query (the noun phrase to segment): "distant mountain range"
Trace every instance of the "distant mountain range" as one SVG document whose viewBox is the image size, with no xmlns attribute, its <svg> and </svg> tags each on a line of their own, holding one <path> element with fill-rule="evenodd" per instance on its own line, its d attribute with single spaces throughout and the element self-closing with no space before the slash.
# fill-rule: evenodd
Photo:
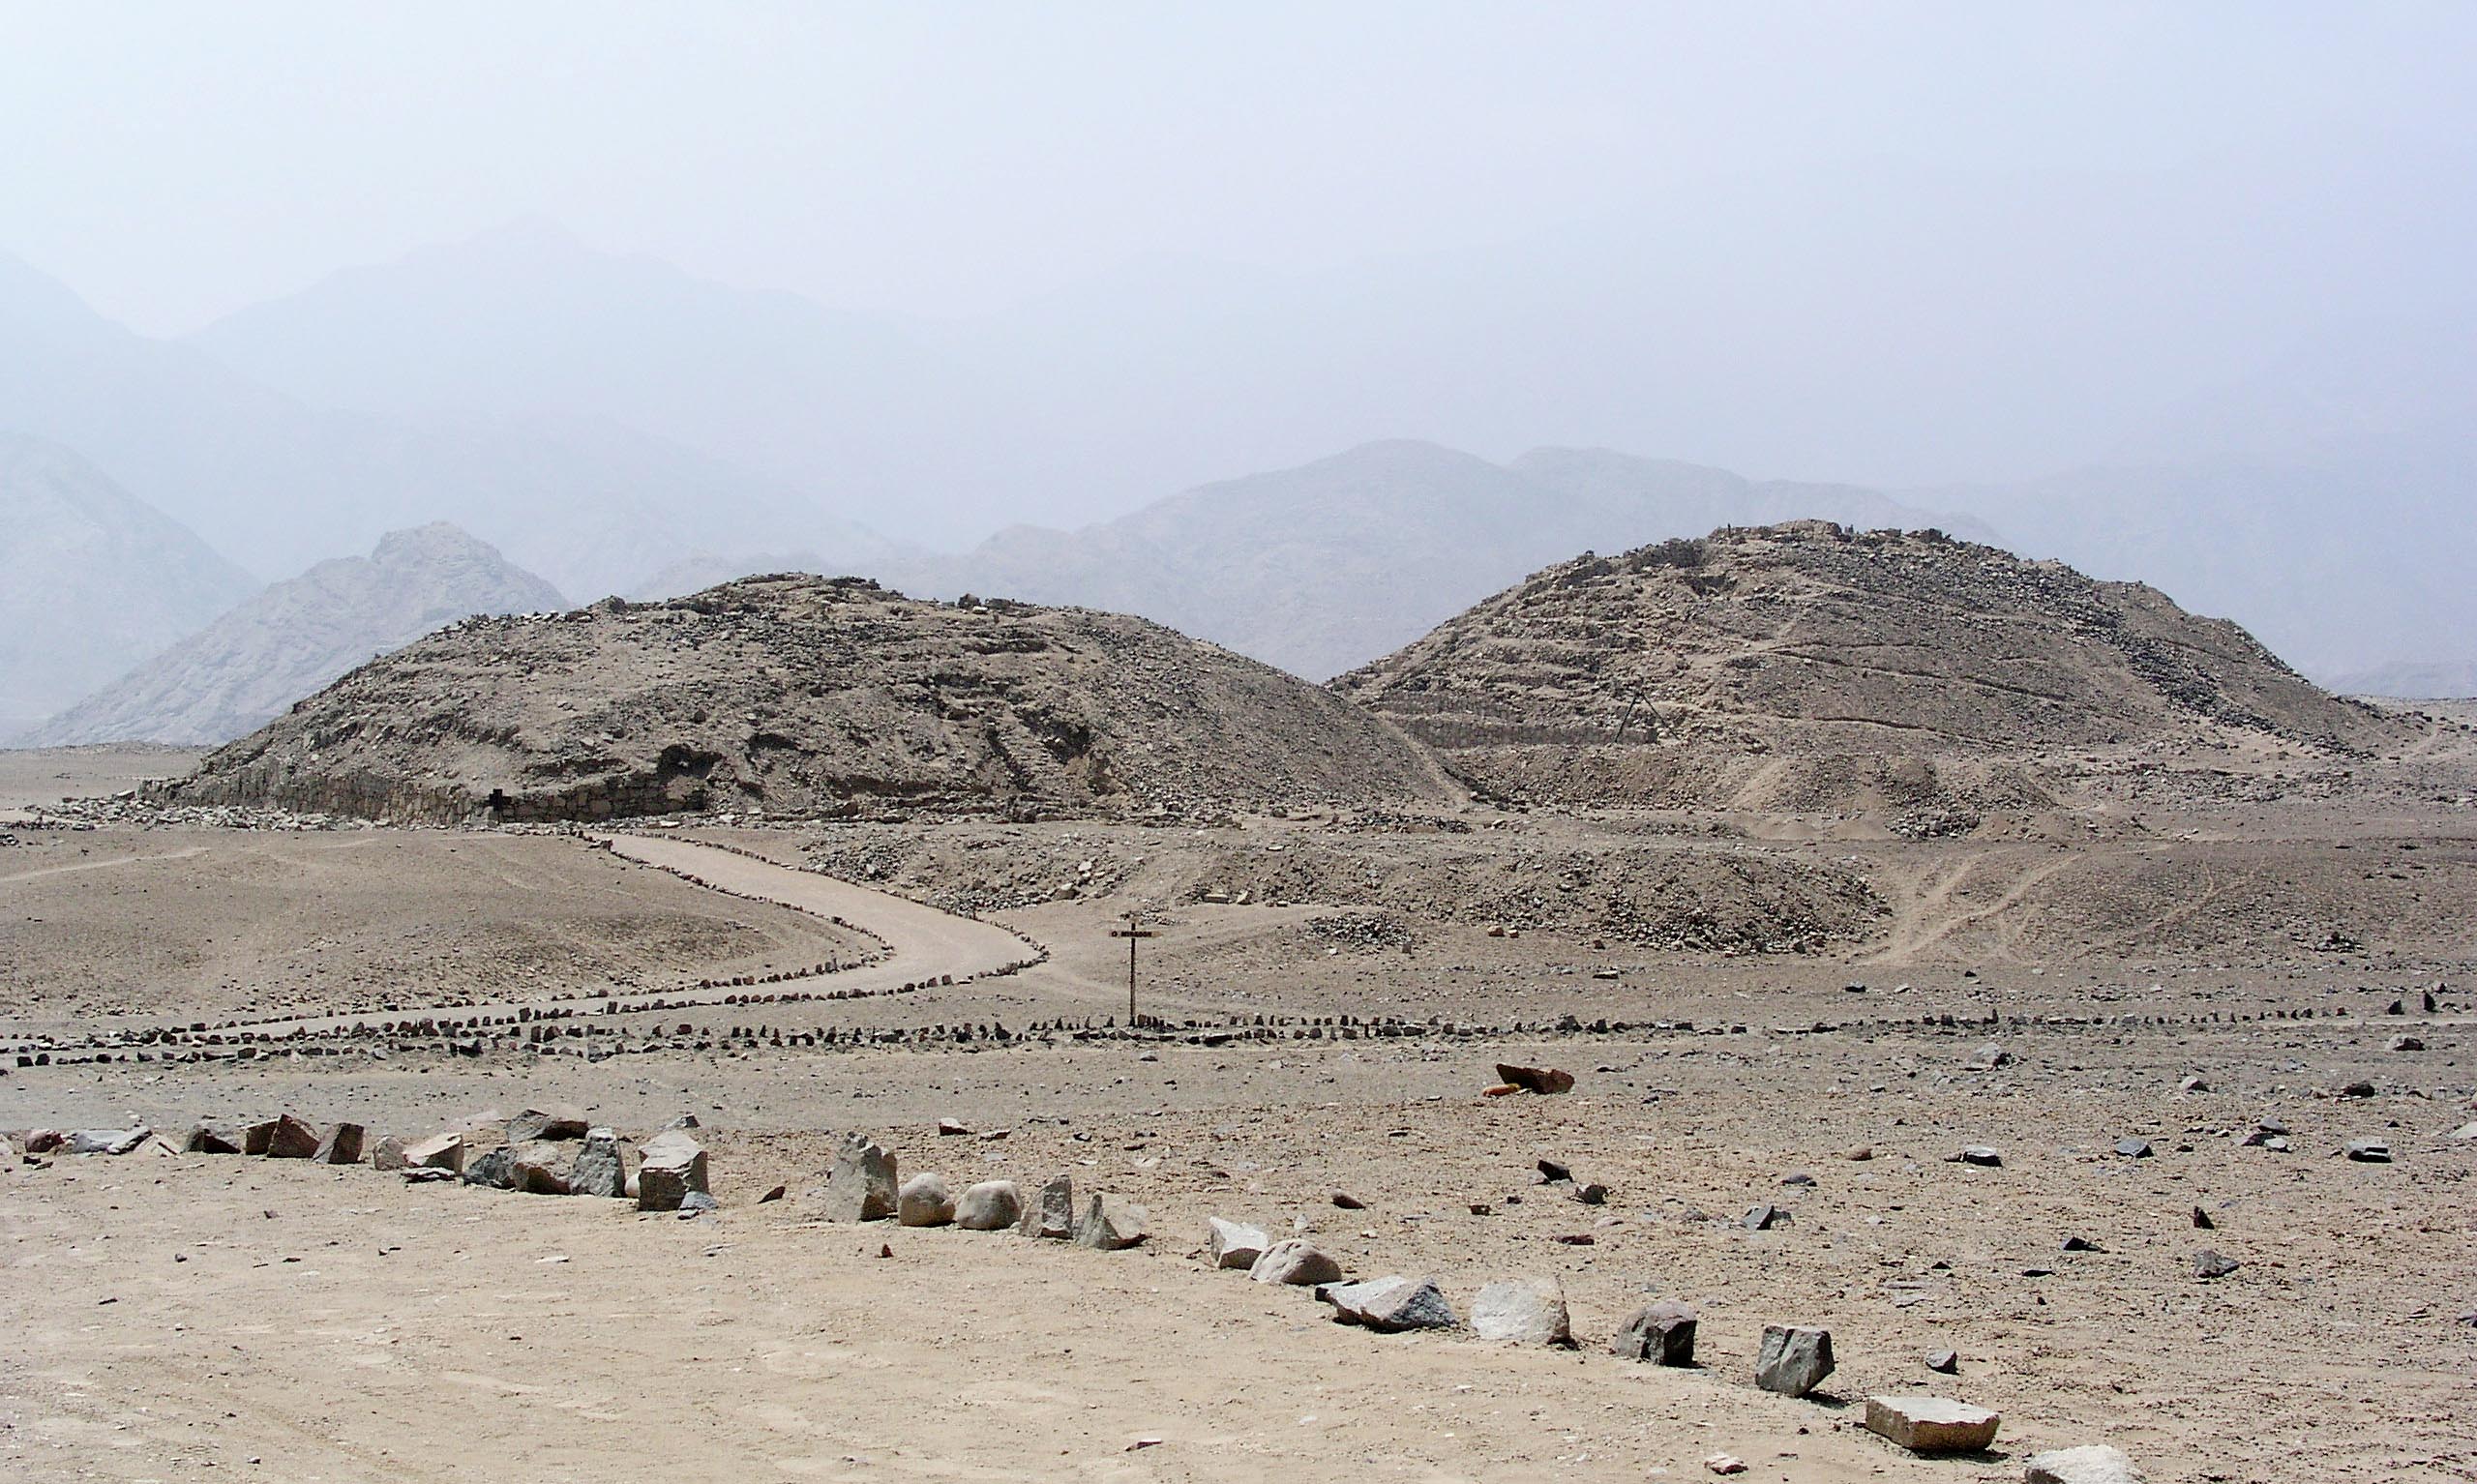
<svg viewBox="0 0 2477 1484">
<path fill-rule="evenodd" d="M 0 253 L 0 428 L 69 446 L 129 491 L 197 533 L 263 580 L 286 575 L 343 551 L 366 549 L 383 532 L 441 519 L 456 521 L 567 589 L 597 595 L 620 591 L 686 549 L 780 544 L 862 555 L 887 550 L 886 543 L 828 515 L 814 494 L 659 438 L 593 409 L 353 409 L 297 398 L 240 372 L 197 347 L 141 338 L 102 318 L 57 282 Z M 362 347 L 375 361 L 392 354 L 383 342 Z"/>
<path fill-rule="evenodd" d="M 253 579 L 183 526 L 129 493 L 72 451 L 45 441 L 0 430 L 0 739 L 48 714 L 200 627 L 254 588 Z"/>
<path fill-rule="evenodd" d="M 20 745 L 50 746 L 127 740 L 216 745 L 254 730 L 354 668 L 448 623 L 475 614 L 553 611 L 567 607 L 559 593 L 542 579 L 508 563 L 494 549 L 449 524 L 436 523 L 381 538 L 370 556 L 323 561 L 297 578 L 273 585 L 25 735 Z"/>
<path fill-rule="evenodd" d="M 931 596 L 970 593 L 1134 612 L 1318 681 L 1388 653 L 1447 617 L 1540 567 L 1589 549 L 1613 550 L 1722 526 L 1812 517 L 1866 527 L 1957 526 L 1984 535 L 1977 523 L 1905 506 L 1875 492 L 1847 487 L 1751 482 L 1725 471 L 1593 450 L 1537 449 L 1506 466 L 1426 442 L 1374 443 L 1299 467 L 1203 487 L 1156 502 L 1119 519 L 1069 533 L 1024 526 L 1001 532 L 963 557 L 879 563 L 872 574 Z"/>
</svg>

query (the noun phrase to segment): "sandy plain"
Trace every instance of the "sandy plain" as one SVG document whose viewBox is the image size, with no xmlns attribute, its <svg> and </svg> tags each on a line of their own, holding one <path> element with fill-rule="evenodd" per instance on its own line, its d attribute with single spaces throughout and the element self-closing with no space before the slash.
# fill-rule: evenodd
<svg viewBox="0 0 2477 1484">
<path fill-rule="evenodd" d="M 870 864 L 833 897 L 864 930 L 869 886 L 977 911 L 981 925 L 885 915 L 908 978 L 990 927 L 1048 950 L 1026 971 L 852 1000 L 680 1006 L 590 1017 L 617 1034 L 457 1055 L 444 1036 L 312 1037 L 236 1060 L 75 1060 L 141 1024 L 335 1012 L 375 1021 L 419 1002 L 639 1003 L 669 986 L 806 963 L 849 938 L 812 912 L 707 890 L 571 837 L 442 831 L 135 829 L 25 833 L 0 856 L 1 1044 L 63 1054 L 0 1076 L 0 1128 L 157 1125 L 299 1114 L 417 1135 L 567 1100 L 635 1137 L 696 1113 L 723 1209 L 689 1221 L 605 1202 L 406 1184 L 373 1171 L 192 1155 L 64 1158 L 0 1172 L 0 1475 L 37 1479 L 1097 1478 L 1136 1480 L 1695 1478 L 1724 1450 L 1761 1480 L 2015 1479 L 2038 1447 L 2111 1441 L 2161 1480 L 2477 1478 L 2477 1242 L 2468 1022 L 2477 833 L 2453 798 L 2398 790 L 2315 807 L 2237 805 L 2085 836 L 1958 842 L 1693 836 L 1656 822 L 1514 816 L 1468 834 L 1286 818 L 1205 831 L 1067 824 L 695 830 L 769 888 L 758 862 Z M 1610 860 L 1611 841 L 1850 872 L 1883 905 L 1857 935 L 1806 954 L 1699 953 L 1612 937 L 1559 903 L 1574 859 Z M 1460 1310 L 1484 1280 L 1534 1273 L 1563 1282 L 1582 1347 L 1560 1352 L 1333 1326 L 1311 1297 L 1210 1269 L 1200 1254 L 1209 1214 L 1309 1232 L 1354 1273 L 1432 1276 Z M 817 1222 L 805 1202 L 843 1129 L 874 1133 L 911 1170 L 1034 1182 L 1059 1172 L 1147 1206 L 1151 1239 L 1116 1255 L 1000 1235 Z M 773 1030 L 876 1031 L 1124 1016 L 1123 944 L 1106 935 L 1129 909 L 1145 916 L 1143 1008 L 1176 1023 L 1258 1015 L 1456 1021 L 1472 1034 L 1223 1041 L 1182 1035 L 773 1046 Z M 1915 1459 L 1859 1428 L 1865 1396 L 1916 1390 L 2004 1411 L 1993 1454 Z M 1776 1321 L 1832 1327 L 1840 1370 L 1803 1402 L 1751 1386 L 1755 1341 Z M 1700 1307 L 1700 1369 L 1665 1371 L 1604 1353 L 1626 1313 L 1654 1295 Z M 1558 925 L 1500 937 L 1448 893 L 1419 896 L 1450 855 L 1516 878 Z M 143 771 L 144 758 L 0 757 L 32 799 Z M 1567 1097 L 1480 1098 L 1497 1060 L 1563 1065 L 1580 1080 Z M 1596 1207 L 1533 1183 L 1541 1157 L 1610 1188 Z M 1625 1032 L 1544 1033 L 1562 1016 L 1626 1021 Z M 2266 1117 L 2290 1129 L 2285 1154 L 2241 1143 Z M 2361 1138 L 2388 1140 L 2390 1165 L 2339 1157 Z M 2207 1281 L 2191 1264 L 2205 1246 L 2243 1264 Z M 1999 1147 L 2000 1169 L 1950 1162 L 1964 1143 Z M 1765 1202 L 1795 1219 L 1756 1232 L 1738 1218 Z M 940 1138 L 940 1117 L 1006 1138 Z M 2014 1059 L 1973 1070 L 1990 1040 Z"/>
</svg>

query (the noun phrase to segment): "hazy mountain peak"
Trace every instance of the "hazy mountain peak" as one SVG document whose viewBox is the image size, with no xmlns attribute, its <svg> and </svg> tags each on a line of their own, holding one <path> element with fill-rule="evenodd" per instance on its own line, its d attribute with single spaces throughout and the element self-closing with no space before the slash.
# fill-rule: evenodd
<svg viewBox="0 0 2477 1484">
<path fill-rule="evenodd" d="M 444 521 L 385 534 L 367 557 L 333 558 L 268 589 L 47 723 L 30 739 L 40 745 L 127 740 L 219 743 L 260 726 L 298 699 L 361 664 L 450 622 L 477 614 L 557 610 L 566 605 L 555 588 L 505 560 L 495 548 Z"/>
</svg>

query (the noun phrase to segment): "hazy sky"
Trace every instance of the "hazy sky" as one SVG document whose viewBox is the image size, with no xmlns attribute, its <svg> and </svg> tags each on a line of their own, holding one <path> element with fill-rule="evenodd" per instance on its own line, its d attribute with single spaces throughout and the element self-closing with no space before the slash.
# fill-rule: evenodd
<svg viewBox="0 0 2477 1484">
<path fill-rule="evenodd" d="M 2155 169 L 2221 151 L 2390 134 L 2465 138 L 2477 82 L 2477 4 L 1622 4 L 830 5 L 809 4 L 183 4 L 0 3 L 0 247 L 67 281 L 105 312 L 148 333 L 175 333 L 354 264 L 541 213 L 606 248 L 648 252 L 731 283 L 786 288 L 854 309 L 945 315 L 999 307 L 1149 254 L 1189 254 L 1292 269 L 1535 232 L 1690 178 L 1791 172 L 1871 157 L 1974 168 Z"/>
</svg>

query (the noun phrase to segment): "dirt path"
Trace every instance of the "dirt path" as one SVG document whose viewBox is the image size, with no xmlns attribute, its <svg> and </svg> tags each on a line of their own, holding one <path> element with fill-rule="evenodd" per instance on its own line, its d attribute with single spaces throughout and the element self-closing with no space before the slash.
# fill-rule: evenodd
<svg viewBox="0 0 2477 1484">
<path fill-rule="evenodd" d="M 881 941 L 885 951 L 871 964 L 786 982 L 797 988 L 859 992 L 881 991 L 949 975 L 958 980 L 1039 958 L 1039 946 L 1000 926 L 961 917 L 882 892 L 691 841 L 612 835 L 600 839 L 617 855 L 739 898 L 760 901 L 851 925 Z M 418 1019 L 432 1006 L 404 1005 L 381 1015 L 367 1012 L 244 1021 L 231 1028 L 270 1034 L 342 1029 L 377 1021 Z M 534 997 L 435 1006 L 459 1021 L 541 1009 L 561 1001 Z M 671 989 L 657 995 L 669 1006 L 710 1004 L 746 992 L 745 987 L 720 985 L 708 990 Z M 657 997 L 633 992 L 627 998 Z"/>
</svg>

